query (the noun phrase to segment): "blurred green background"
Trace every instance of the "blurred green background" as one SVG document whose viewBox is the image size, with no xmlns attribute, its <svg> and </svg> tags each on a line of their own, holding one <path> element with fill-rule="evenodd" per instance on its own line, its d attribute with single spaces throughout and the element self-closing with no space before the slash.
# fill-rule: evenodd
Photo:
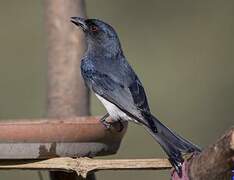
<svg viewBox="0 0 234 180">
<path fill-rule="evenodd" d="M 144 84 L 152 111 L 169 127 L 203 147 L 215 141 L 215 139 L 233 124 L 234 90 L 234 1 L 219 1 L 209 0 L 205 1 L 165 0 L 151 0 L 145 1 L 127 0 L 87 0 L 87 9 L 89 17 L 94 17 L 102 19 L 113 25 L 119 34 L 125 54 Z M 26 0 L 22 1 L 4 0 L 0 2 L 0 20 L 1 24 L 0 33 L 0 119 L 7 119 L 27 117 L 41 117 L 45 115 L 46 56 L 46 41 L 43 26 L 43 2 Z M 107 158 L 144 158 L 165 157 L 164 152 L 160 148 L 144 130 L 136 125 L 131 123 L 118 154 Z M 168 171 L 102 171 L 97 173 L 98 180 L 116 179 L 130 179 L 165 180 L 169 179 Z M 16 179 L 21 180 L 27 179 L 38 180 L 38 173 L 29 171 L 0 171 L 0 179 L 10 180 Z M 101 104 L 92 95 L 92 114 L 97 115 L 105 112 Z M 47 173 L 43 172 L 43 179 L 48 179 Z"/>
</svg>

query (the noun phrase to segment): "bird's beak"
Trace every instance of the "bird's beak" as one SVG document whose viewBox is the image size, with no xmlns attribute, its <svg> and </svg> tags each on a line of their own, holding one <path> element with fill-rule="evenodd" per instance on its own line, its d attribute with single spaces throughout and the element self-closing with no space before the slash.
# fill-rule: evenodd
<svg viewBox="0 0 234 180">
<path fill-rule="evenodd" d="M 80 17 L 71 17 L 71 22 L 80 27 L 81 27 L 84 32 L 86 32 L 88 29 L 88 25 L 87 27 L 85 20 L 87 19 Z"/>
</svg>

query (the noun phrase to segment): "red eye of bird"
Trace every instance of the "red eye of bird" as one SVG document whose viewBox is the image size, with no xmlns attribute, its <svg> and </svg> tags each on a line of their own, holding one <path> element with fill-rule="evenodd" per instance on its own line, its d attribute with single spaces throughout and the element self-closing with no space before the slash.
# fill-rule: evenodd
<svg viewBox="0 0 234 180">
<path fill-rule="evenodd" d="M 98 31 L 98 27 L 93 25 L 93 27 L 92 25 L 90 29 L 92 29 L 90 30 L 94 32 Z"/>
</svg>

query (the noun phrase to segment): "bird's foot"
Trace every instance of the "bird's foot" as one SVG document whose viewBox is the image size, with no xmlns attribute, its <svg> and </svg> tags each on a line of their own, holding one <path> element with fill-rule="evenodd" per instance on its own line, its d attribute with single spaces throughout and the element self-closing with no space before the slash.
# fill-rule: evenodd
<svg viewBox="0 0 234 180">
<path fill-rule="evenodd" d="M 109 116 L 108 112 L 107 114 L 104 115 L 100 120 L 100 121 L 104 126 L 107 130 L 110 130 L 112 127 L 118 131 L 116 132 L 121 132 L 124 128 L 124 126 L 122 122 L 120 121 L 122 120 L 120 120 L 113 122 L 107 120 L 107 119 Z"/>
<path fill-rule="evenodd" d="M 109 118 L 109 113 L 105 114 L 100 120 L 100 121 L 104 126 L 107 130 L 110 130 L 112 125 L 112 122 L 107 121 L 108 116 Z"/>
<path fill-rule="evenodd" d="M 104 121 L 102 121 L 102 123 L 104 126 L 106 130 L 110 130 L 112 126 L 112 122 Z"/>
</svg>

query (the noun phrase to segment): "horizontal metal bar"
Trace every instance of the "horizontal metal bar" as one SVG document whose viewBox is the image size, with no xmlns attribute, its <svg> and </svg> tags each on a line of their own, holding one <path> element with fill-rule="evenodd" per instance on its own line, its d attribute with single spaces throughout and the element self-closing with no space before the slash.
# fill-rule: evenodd
<svg viewBox="0 0 234 180">
<path fill-rule="evenodd" d="M 72 118 L 50 119 L 24 119 L 4 121 L 0 122 L 0 159 L 22 159 L 47 158 L 60 156 L 77 157 L 88 156 L 90 157 L 98 155 L 113 154 L 118 150 L 121 140 L 126 130 L 126 125 L 124 130 L 120 132 L 114 128 L 107 130 L 100 122 L 98 117 L 76 117 Z"/>
</svg>

